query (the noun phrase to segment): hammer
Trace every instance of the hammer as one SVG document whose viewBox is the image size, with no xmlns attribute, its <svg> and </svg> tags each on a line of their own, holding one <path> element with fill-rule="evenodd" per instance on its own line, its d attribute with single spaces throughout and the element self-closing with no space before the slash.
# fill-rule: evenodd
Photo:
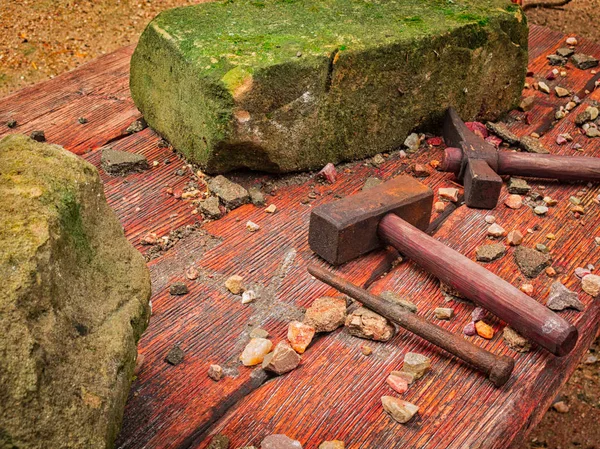
<svg viewBox="0 0 600 449">
<path fill-rule="evenodd" d="M 475 345 L 467 340 L 457 336 L 442 328 L 428 322 L 412 313 L 407 311 L 401 306 L 385 300 L 359 287 L 315 264 L 310 264 L 307 269 L 309 273 L 318 279 L 357 300 L 364 305 L 408 330 L 465 361 L 487 375 L 492 383 L 499 388 L 507 382 L 514 367 L 514 360 L 507 356 L 497 356 L 486 350 Z"/>
<path fill-rule="evenodd" d="M 500 193 L 502 181 L 499 175 L 511 175 L 527 177 L 550 178 L 562 181 L 600 181 L 600 158 L 567 156 L 510 152 L 501 152 L 479 136 L 470 131 L 453 108 L 449 108 L 446 113 L 443 129 L 444 140 L 447 146 L 439 170 L 453 173 L 463 182 L 465 204 L 471 208 L 491 209 L 496 206 Z"/>
<path fill-rule="evenodd" d="M 339 265 L 389 244 L 427 271 L 509 324 L 522 335 L 558 356 L 566 355 L 573 349 L 578 337 L 577 329 L 556 314 L 516 288 L 476 263 L 423 232 L 429 223 L 433 198 L 432 190 L 409 176 L 400 176 L 366 191 L 329 203 L 318 206 L 311 213 L 309 228 L 309 246 L 314 252 L 333 265 Z"/>
</svg>

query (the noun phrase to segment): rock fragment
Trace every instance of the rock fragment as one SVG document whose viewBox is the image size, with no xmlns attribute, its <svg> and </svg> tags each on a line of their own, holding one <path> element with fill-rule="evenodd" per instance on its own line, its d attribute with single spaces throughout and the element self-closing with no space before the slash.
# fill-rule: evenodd
<svg viewBox="0 0 600 449">
<path fill-rule="evenodd" d="M 472 321 L 475 322 L 483 320 L 487 317 L 487 313 L 486 310 L 481 307 L 477 307 L 472 311 L 471 315 Z"/>
<path fill-rule="evenodd" d="M 519 246 L 514 253 L 515 262 L 524 275 L 530 278 L 536 278 L 544 269 L 550 265 L 551 258 L 548 254 L 544 254 L 531 248 Z"/>
<path fill-rule="evenodd" d="M 176 296 L 184 295 L 188 293 L 188 288 L 186 284 L 182 282 L 176 282 L 171 285 L 169 289 L 170 294 Z"/>
<path fill-rule="evenodd" d="M 600 276 L 591 274 L 588 274 L 582 278 L 582 288 L 585 292 L 593 297 L 596 297 L 600 295 Z"/>
<path fill-rule="evenodd" d="M 523 195 L 527 194 L 532 189 L 524 179 L 511 177 L 508 184 L 508 192 L 512 194 L 516 194 Z"/>
<path fill-rule="evenodd" d="M 540 205 L 535 207 L 534 207 L 533 211 L 536 215 L 540 215 L 540 216 L 544 215 L 548 212 L 548 208 L 549 207 Z"/>
<path fill-rule="evenodd" d="M 230 209 L 233 209 L 250 201 L 250 197 L 248 191 L 242 186 L 231 181 L 227 178 L 221 175 L 219 175 L 209 181 L 208 184 L 209 190 L 218 196 L 226 207 Z"/>
<path fill-rule="evenodd" d="M 221 212 L 219 205 L 219 199 L 215 196 L 210 196 L 202 201 L 198 202 L 198 206 L 200 210 L 207 218 L 216 219 L 220 218 Z"/>
<path fill-rule="evenodd" d="M 241 294 L 244 290 L 243 285 L 243 277 L 238 275 L 234 275 L 230 277 L 225 281 L 225 286 L 232 294 L 237 295 Z"/>
<path fill-rule="evenodd" d="M 287 341 L 280 341 L 275 347 L 274 351 L 265 356 L 262 363 L 262 368 L 280 375 L 284 374 L 296 368 L 299 364 L 301 360 L 300 356 L 290 345 Z"/>
<path fill-rule="evenodd" d="M 267 331 L 259 327 L 257 327 L 252 330 L 249 334 L 250 338 L 268 338 L 269 334 Z"/>
<path fill-rule="evenodd" d="M 327 163 L 321 170 L 318 174 L 320 176 L 324 178 L 327 182 L 331 184 L 335 183 L 335 182 L 337 178 L 337 172 L 334 164 L 332 163 Z"/>
<path fill-rule="evenodd" d="M 470 322 L 464 327 L 463 332 L 464 334 L 468 336 L 473 336 L 477 334 L 476 328 L 474 322 Z"/>
<path fill-rule="evenodd" d="M 538 84 L 538 87 L 539 91 L 549 94 L 550 93 L 550 89 L 546 83 L 542 81 L 541 80 Z"/>
<path fill-rule="evenodd" d="M 459 190 L 455 188 L 439 188 L 438 190 L 438 194 L 440 198 L 446 199 L 452 202 L 457 202 L 458 198 Z"/>
<path fill-rule="evenodd" d="M 258 296 L 254 290 L 245 290 L 242 294 L 242 301 L 241 299 L 242 304 L 247 304 L 253 302 Z"/>
<path fill-rule="evenodd" d="M 300 442 L 292 439 L 282 434 L 275 434 L 265 437 L 261 443 L 261 449 L 302 449 L 302 446 Z"/>
<path fill-rule="evenodd" d="M 379 178 L 371 176 L 372 177 L 367 178 L 367 179 L 364 184 L 362 190 L 367 190 L 371 188 L 381 184 L 383 181 Z"/>
<path fill-rule="evenodd" d="M 568 412 L 570 408 L 564 401 L 558 401 L 553 404 L 552 403 L 552 408 L 556 411 L 560 413 L 568 413 Z"/>
<path fill-rule="evenodd" d="M 16 128 L 17 124 L 17 121 L 13 119 L 7 121 L 6 126 L 11 129 L 12 129 Z"/>
<path fill-rule="evenodd" d="M 149 167 L 146 157 L 140 154 L 123 151 L 115 150 L 109 147 L 102 148 L 101 165 L 105 172 L 114 176 L 123 176 L 135 172 L 141 172 L 147 170 Z"/>
<path fill-rule="evenodd" d="M 392 338 L 395 332 L 395 328 L 387 319 L 364 307 L 360 307 L 346 317 L 345 325 L 349 333 L 354 336 L 361 338 L 369 339 L 377 341 L 387 341 Z"/>
<path fill-rule="evenodd" d="M 487 129 L 494 133 L 504 141 L 511 145 L 519 145 L 519 138 L 511 131 L 508 128 L 504 123 L 487 122 L 486 125 Z M 533 97 L 526 97 L 520 104 L 529 110 L 533 102 Z"/>
<path fill-rule="evenodd" d="M 400 423 L 405 423 L 411 420 L 418 411 L 419 407 L 413 404 L 403 400 L 390 396 L 383 396 L 381 399 L 384 410 L 396 421 Z"/>
<path fill-rule="evenodd" d="M 402 370 L 409 373 L 413 374 L 416 380 L 420 378 L 429 371 L 431 364 L 430 358 L 418 353 L 409 352 L 405 355 Z"/>
<path fill-rule="evenodd" d="M 579 301 L 577 292 L 571 291 L 560 282 L 556 281 L 551 285 L 550 292 L 546 304 L 548 308 L 556 311 L 560 311 L 568 308 L 572 308 L 580 311 L 584 311 L 584 305 Z"/>
<path fill-rule="evenodd" d="M 223 376 L 223 370 L 221 366 L 219 365 L 213 364 L 209 366 L 208 373 L 208 377 L 215 381 L 219 381 Z"/>
<path fill-rule="evenodd" d="M 392 371 L 389 376 L 395 376 L 400 378 L 406 381 L 409 385 L 413 383 L 417 378 L 416 378 L 415 374 L 409 372 L 403 371 Z"/>
<path fill-rule="evenodd" d="M 263 206 L 265 203 L 265 199 L 264 195 L 260 189 L 260 188 L 256 187 L 252 187 L 248 189 L 248 193 L 250 197 L 251 202 L 256 206 Z"/>
<path fill-rule="evenodd" d="M 515 210 L 521 208 L 523 204 L 523 200 L 521 196 L 516 194 L 512 194 L 505 200 L 504 204 L 508 207 Z"/>
<path fill-rule="evenodd" d="M 386 381 L 389 386 L 396 392 L 401 394 L 407 391 L 408 389 L 408 382 L 402 377 L 391 374 L 390 374 L 387 379 Z"/>
<path fill-rule="evenodd" d="M 490 339 L 493 338 L 494 334 L 493 328 L 483 321 L 479 321 L 475 322 L 475 328 L 478 335 L 486 339 Z"/>
<path fill-rule="evenodd" d="M 295 351 L 300 354 L 303 354 L 311 342 L 314 336 L 315 332 L 314 327 L 308 325 L 297 321 L 293 321 L 289 323 L 287 337 L 290 344 Z"/>
<path fill-rule="evenodd" d="M 510 246 L 517 246 L 521 244 L 523 240 L 523 236 L 521 232 L 518 230 L 514 230 L 510 232 L 509 232 L 507 236 L 507 242 L 508 242 Z"/>
<path fill-rule="evenodd" d="M 265 207 L 265 212 L 271 214 L 275 213 L 277 209 L 276 205 L 274 204 L 270 204 L 266 209 Z"/>
<path fill-rule="evenodd" d="M 506 251 L 506 247 L 500 243 L 494 243 L 496 244 L 483 245 L 477 248 L 476 253 L 476 260 L 483 262 L 490 262 L 494 260 L 498 259 L 504 255 Z"/>
<path fill-rule="evenodd" d="M 578 69 L 585 70 L 598 66 L 599 60 L 592 56 L 580 53 L 576 53 L 571 57 L 571 61 Z"/>
<path fill-rule="evenodd" d="M 554 66 L 556 65 L 563 66 L 567 63 L 567 58 L 561 56 L 556 54 L 549 54 L 551 55 L 547 55 L 547 57 L 549 65 Z"/>
<path fill-rule="evenodd" d="M 533 96 L 529 96 L 524 98 L 521 100 L 519 107 L 522 111 L 527 112 L 531 110 L 535 101 L 535 97 Z"/>
<path fill-rule="evenodd" d="M 331 332 L 344 324 L 346 317 L 346 302 L 343 298 L 327 297 L 322 297 L 315 300 L 312 304 L 306 311 L 304 319 L 304 323 L 315 328 L 315 332 Z"/>
<path fill-rule="evenodd" d="M 578 40 L 574 37 L 568 37 L 565 42 L 566 42 L 567 45 L 575 46 L 578 45 Z"/>
<path fill-rule="evenodd" d="M 406 139 L 405 138 L 404 144 L 408 149 L 411 152 L 415 152 L 419 149 L 420 143 L 420 138 L 418 134 L 416 133 L 410 133 Z"/>
<path fill-rule="evenodd" d="M 557 54 L 562 57 L 568 58 L 569 57 L 575 53 L 575 50 L 567 47 L 561 47 L 556 50 L 556 54 Z"/>
<path fill-rule="evenodd" d="M 30 137 L 32 139 L 35 141 L 40 142 L 44 142 L 46 141 L 45 132 L 42 130 L 35 130 L 31 132 Z"/>
<path fill-rule="evenodd" d="M 569 95 L 570 93 L 568 90 L 559 86 L 556 86 L 555 88 L 555 92 L 558 97 L 565 97 Z"/>
<path fill-rule="evenodd" d="M 540 154 L 548 154 L 550 153 L 539 140 L 533 137 L 525 136 L 520 139 L 520 145 L 522 149 L 528 152 Z"/>
<path fill-rule="evenodd" d="M 240 359 L 245 366 L 253 366 L 259 364 L 263 362 L 265 356 L 269 353 L 272 348 L 272 343 L 270 340 L 263 338 L 252 338 L 246 346 L 241 355 Z"/>
<path fill-rule="evenodd" d="M 370 346 L 363 344 L 360 347 L 360 349 L 363 354 L 363 355 L 368 356 L 372 354 L 372 349 Z"/>
<path fill-rule="evenodd" d="M 505 235 L 506 235 L 506 230 L 502 227 L 496 223 L 494 223 L 487 229 L 487 234 L 493 237 L 501 237 Z"/>
<path fill-rule="evenodd" d="M 441 201 L 439 201 L 434 203 L 434 208 L 435 212 L 440 213 L 444 212 L 446 205 L 447 204 Z"/>
<path fill-rule="evenodd" d="M 399 305 L 408 311 L 412 313 L 417 313 L 418 309 L 417 305 L 394 292 L 390 291 L 382 291 L 379 296 L 384 299 Z"/>
<path fill-rule="evenodd" d="M 261 229 L 259 225 L 251 221 L 247 221 L 246 225 L 246 229 L 250 232 L 255 232 Z"/>
<path fill-rule="evenodd" d="M 517 352 L 524 353 L 530 351 L 531 347 L 531 343 L 526 339 L 516 332 L 515 330 L 508 326 L 506 326 L 503 331 L 503 339 L 506 345 L 513 350 Z"/>
<path fill-rule="evenodd" d="M 450 308 L 443 308 L 439 307 L 435 309 L 434 310 L 434 314 L 438 320 L 449 320 L 453 317 L 454 313 L 454 309 Z"/>
<path fill-rule="evenodd" d="M 175 366 L 183 362 L 184 358 L 184 352 L 180 347 L 179 345 L 174 345 L 176 346 L 172 347 L 165 358 L 165 361 L 170 364 L 174 366 Z"/>
<path fill-rule="evenodd" d="M 133 134 L 141 131 L 147 128 L 147 124 L 144 118 L 140 118 L 131 123 L 126 130 L 127 135 L 128 134 Z"/>
</svg>

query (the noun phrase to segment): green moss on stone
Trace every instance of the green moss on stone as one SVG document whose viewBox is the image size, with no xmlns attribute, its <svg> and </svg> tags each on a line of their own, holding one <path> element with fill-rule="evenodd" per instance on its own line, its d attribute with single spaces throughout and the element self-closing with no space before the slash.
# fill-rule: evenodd
<svg viewBox="0 0 600 449">
<path fill-rule="evenodd" d="M 479 114 L 490 119 L 514 105 L 520 95 L 527 59 L 527 27 L 519 9 L 513 9 L 509 0 L 389 0 L 362 0 L 250 1 L 236 0 L 203 4 L 164 11 L 152 21 L 142 35 L 131 63 L 131 89 L 134 100 L 151 126 L 188 157 L 212 173 L 243 167 L 273 171 L 290 171 L 317 167 L 324 163 L 363 157 L 398 146 L 412 129 L 441 115 L 443 107 L 453 104 L 466 119 Z"/>
</svg>

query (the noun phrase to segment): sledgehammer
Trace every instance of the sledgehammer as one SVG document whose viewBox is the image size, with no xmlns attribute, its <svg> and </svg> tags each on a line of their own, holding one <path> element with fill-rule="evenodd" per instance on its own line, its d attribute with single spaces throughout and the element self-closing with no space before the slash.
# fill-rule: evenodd
<svg viewBox="0 0 600 449">
<path fill-rule="evenodd" d="M 394 247 L 424 269 L 510 325 L 522 335 L 558 356 L 564 356 L 572 350 L 578 338 L 578 330 L 556 314 L 516 288 L 476 263 L 423 232 L 429 223 L 433 194 L 429 188 L 408 176 L 401 176 L 363 192 L 317 207 L 312 211 L 309 228 L 309 245 L 312 250 L 331 264 L 339 265 L 388 244 Z"/>
</svg>

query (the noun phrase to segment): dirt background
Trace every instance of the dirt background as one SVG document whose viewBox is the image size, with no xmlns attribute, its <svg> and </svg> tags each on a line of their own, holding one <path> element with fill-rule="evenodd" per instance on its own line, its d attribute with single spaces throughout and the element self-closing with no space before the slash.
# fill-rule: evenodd
<svg viewBox="0 0 600 449">
<path fill-rule="evenodd" d="M 148 22 L 163 9 L 200 2 L 191 0 L 23 0 L 0 0 L 0 98 L 25 86 L 48 79 L 78 66 L 90 60 L 126 45 L 134 44 Z M 597 339 L 583 359 L 578 368 L 565 387 L 557 395 L 557 400 L 567 404 L 568 411 L 558 412 L 552 407 L 521 448 L 582 449 L 600 449 L 600 339 Z M 600 0 L 574 0 L 560 8 L 531 8 L 532 1 L 525 1 L 527 18 L 532 23 L 547 26 L 567 34 L 574 34 L 600 41 Z"/>
</svg>

